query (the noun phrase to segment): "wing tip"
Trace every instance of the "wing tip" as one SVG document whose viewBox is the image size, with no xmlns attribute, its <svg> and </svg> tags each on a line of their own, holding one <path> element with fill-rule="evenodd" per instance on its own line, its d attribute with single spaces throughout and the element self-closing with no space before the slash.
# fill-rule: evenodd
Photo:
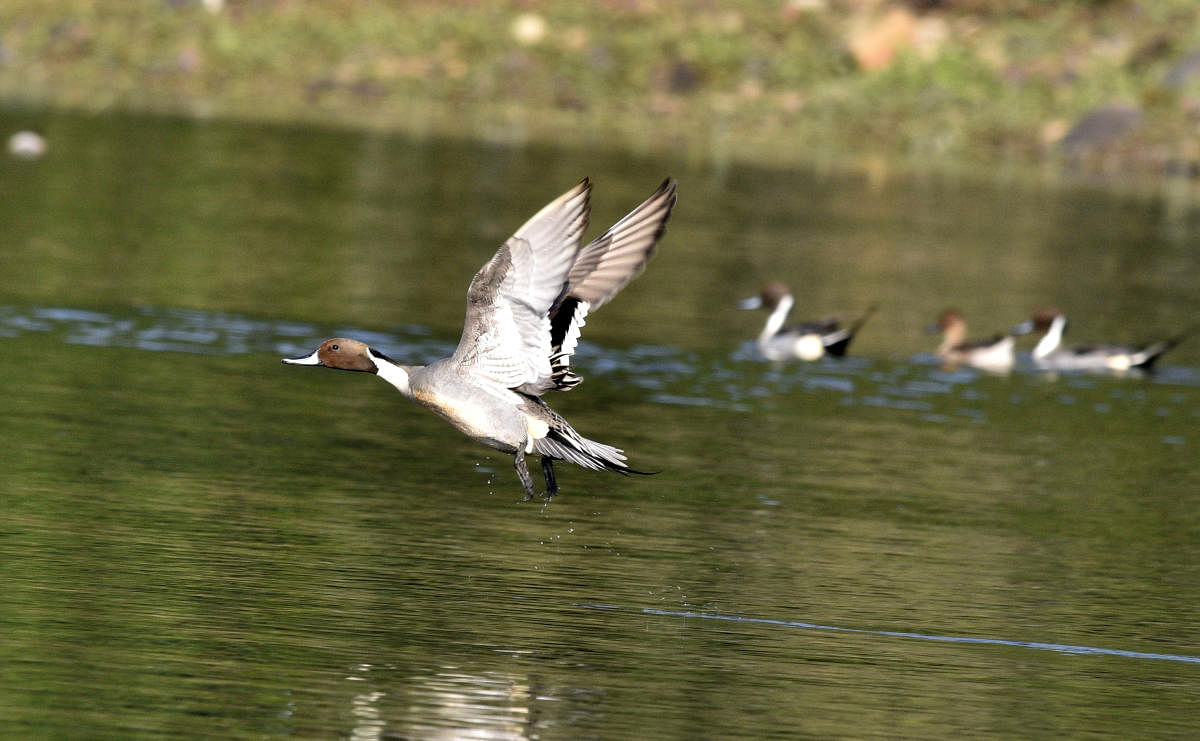
<svg viewBox="0 0 1200 741">
<path fill-rule="evenodd" d="M 672 176 L 667 176 L 659 186 L 652 198 L 661 194 L 667 194 L 669 198 L 670 207 L 673 207 L 677 201 L 677 193 L 678 185 L 676 180 Z"/>
<path fill-rule="evenodd" d="M 677 183 L 672 177 L 668 176 L 663 181 L 655 192 L 638 207 L 634 209 L 634 213 L 653 205 L 656 212 L 661 208 L 662 216 L 653 239 L 656 247 L 658 241 L 665 231 L 667 223 L 678 200 Z"/>
</svg>

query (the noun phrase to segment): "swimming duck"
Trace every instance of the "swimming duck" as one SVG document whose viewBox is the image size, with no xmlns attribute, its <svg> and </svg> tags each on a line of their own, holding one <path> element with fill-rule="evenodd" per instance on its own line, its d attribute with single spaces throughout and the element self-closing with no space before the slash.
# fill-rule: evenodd
<svg viewBox="0 0 1200 741">
<path fill-rule="evenodd" d="M 1013 366 L 1015 340 L 1011 334 L 1006 335 L 998 333 L 990 338 L 982 340 L 967 340 L 967 326 L 964 318 L 960 312 L 952 309 L 943 312 L 936 323 L 929 328 L 930 333 L 942 332 L 943 338 L 937 350 L 937 355 L 947 364 L 953 366 L 966 365 L 993 372 L 1006 372 Z"/>
<path fill-rule="evenodd" d="M 1032 358 L 1036 366 L 1043 369 L 1071 371 L 1108 371 L 1151 370 L 1160 357 L 1196 331 L 1197 327 L 1193 327 L 1175 336 L 1150 344 L 1139 346 L 1108 344 L 1094 344 L 1077 346 L 1069 349 L 1061 347 L 1063 338 L 1068 325 L 1067 317 L 1056 308 L 1043 308 L 1036 311 L 1030 319 L 1013 327 L 1012 334 L 1019 335 L 1037 332 L 1043 333 L 1032 353 Z"/>
<path fill-rule="evenodd" d="M 794 304 L 794 298 L 789 288 L 781 282 L 770 282 L 762 289 L 761 293 L 740 301 L 738 307 L 744 310 L 766 309 L 770 314 L 756 342 L 758 350 L 768 360 L 777 361 L 795 358 L 807 361 L 814 361 L 826 354 L 841 357 L 845 355 L 850 343 L 858 331 L 876 310 L 876 306 L 870 306 L 865 313 L 848 327 L 842 328 L 839 319 L 834 317 L 805 322 L 799 325 L 783 326 Z"/>
<path fill-rule="evenodd" d="M 524 456 L 540 454 L 548 500 L 559 491 L 552 462 L 562 460 L 588 468 L 625 474 L 644 473 L 628 467 L 623 450 L 585 438 L 540 398 L 546 391 L 571 389 L 584 380 L 572 370 L 570 362 L 588 314 L 606 303 L 643 269 L 654 252 L 676 200 L 676 184 L 665 180 L 655 193 L 586 246 L 579 247 L 588 222 L 591 183 L 587 178 L 540 210 L 514 233 L 475 275 L 467 291 L 467 309 L 463 334 L 453 355 L 424 366 L 405 366 L 362 342 L 343 338 L 328 339 L 309 355 L 283 359 L 284 363 L 374 373 L 417 403 L 432 410 L 470 438 L 512 456 L 527 500 L 535 496 L 534 483 Z"/>
</svg>

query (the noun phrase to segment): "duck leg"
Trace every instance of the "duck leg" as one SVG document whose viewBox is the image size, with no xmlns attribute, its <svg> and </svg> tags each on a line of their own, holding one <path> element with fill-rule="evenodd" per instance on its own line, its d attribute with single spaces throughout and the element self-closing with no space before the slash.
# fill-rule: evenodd
<svg viewBox="0 0 1200 741">
<path fill-rule="evenodd" d="M 545 499 L 549 500 L 558 493 L 558 487 L 553 466 L 553 459 L 543 455 L 541 462 L 546 485 Z"/>
<path fill-rule="evenodd" d="M 515 455 L 514 466 L 523 486 L 526 495 L 525 500 L 527 501 L 532 500 L 535 496 L 535 492 L 534 483 L 526 462 L 524 456 L 523 450 L 518 450 Z"/>
</svg>

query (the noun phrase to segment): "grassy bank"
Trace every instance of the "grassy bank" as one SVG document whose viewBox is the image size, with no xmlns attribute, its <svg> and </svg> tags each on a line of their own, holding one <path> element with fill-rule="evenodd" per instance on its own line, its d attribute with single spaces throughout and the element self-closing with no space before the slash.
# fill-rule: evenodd
<svg viewBox="0 0 1200 741">
<path fill-rule="evenodd" d="M 725 2 L 646 0 L 379 3 L 362 0 L 134 0 L 111 2 L 76 0 L 0 1 L 0 95 L 10 104 L 60 106 L 97 111 L 127 109 L 274 120 L 302 120 L 511 141 L 603 142 L 637 151 L 666 151 L 706 160 L 740 159 L 784 164 L 820 161 L 855 167 L 879 162 L 953 168 L 1023 168 L 1077 172 L 1120 180 L 1192 173 L 1200 164 L 1200 56 L 1200 11 L 1192 0 L 1127 0 L 1058 2 L 959 0 L 895 3 L 849 0 L 785 0 Z M 1091 124 L 1077 125 L 1099 108 Z"/>
</svg>

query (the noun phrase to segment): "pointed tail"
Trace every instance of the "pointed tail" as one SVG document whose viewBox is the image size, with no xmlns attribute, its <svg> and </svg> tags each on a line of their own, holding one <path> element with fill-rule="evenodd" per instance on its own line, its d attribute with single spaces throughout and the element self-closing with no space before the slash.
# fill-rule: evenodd
<svg viewBox="0 0 1200 741">
<path fill-rule="evenodd" d="M 825 351 L 832 356 L 841 357 L 845 356 L 850 343 L 861 328 L 877 310 L 877 304 L 871 304 L 864 313 L 847 328 L 837 333 L 838 337 L 830 337 L 833 341 L 825 345 Z"/>
<path fill-rule="evenodd" d="M 625 475 L 635 474 L 642 475 L 653 475 L 653 473 L 635 470 L 627 465 L 626 457 L 621 449 L 584 438 L 568 425 L 562 424 L 551 428 L 546 436 L 534 442 L 534 452 L 555 459 L 564 460 L 586 468 L 611 471 Z"/>
<path fill-rule="evenodd" d="M 1132 367 L 1139 368 L 1147 371 L 1152 370 L 1158 359 L 1167 352 L 1188 338 L 1200 331 L 1200 324 L 1194 324 L 1176 335 L 1150 345 L 1133 354 Z"/>
</svg>

